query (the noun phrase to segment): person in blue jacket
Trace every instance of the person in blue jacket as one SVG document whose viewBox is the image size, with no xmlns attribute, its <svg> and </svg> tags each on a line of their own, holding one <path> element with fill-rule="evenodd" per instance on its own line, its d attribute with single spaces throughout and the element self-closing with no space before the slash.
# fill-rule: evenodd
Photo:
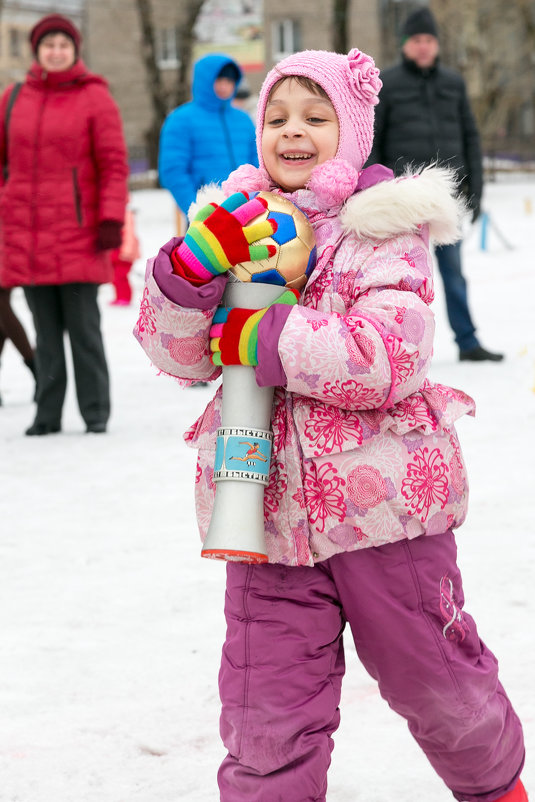
<svg viewBox="0 0 535 802">
<path fill-rule="evenodd" d="M 170 191 L 180 210 L 186 215 L 200 187 L 211 182 L 221 182 L 241 164 L 248 163 L 258 166 L 254 124 L 247 113 L 234 107 L 232 101 L 242 77 L 242 70 L 232 58 L 223 54 L 212 53 L 201 58 L 194 65 L 191 101 L 180 106 L 169 114 L 162 127 L 159 146 L 159 177 L 161 185 Z"/>
</svg>

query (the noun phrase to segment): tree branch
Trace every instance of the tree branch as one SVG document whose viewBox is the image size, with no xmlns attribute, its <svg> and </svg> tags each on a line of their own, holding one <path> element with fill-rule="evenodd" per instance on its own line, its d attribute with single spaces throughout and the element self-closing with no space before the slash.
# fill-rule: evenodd
<svg viewBox="0 0 535 802">
<path fill-rule="evenodd" d="M 333 0 L 333 51 L 340 53 L 346 53 L 348 50 L 348 26 L 347 22 L 350 11 L 350 4 L 351 0 Z"/>
<path fill-rule="evenodd" d="M 192 58 L 194 42 L 194 28 L 204 2 L 204 0 L 188 0 L 186 12 L 186 17 L 180 27 L 178 32 L 177 41 L 179 57 L 179 64 L 177 78 L 176 90 L 174 96 L 174 105 L 179 106 L 188 100 L 190 95 L 189 82 L 189 74 Z"/>
</svg>

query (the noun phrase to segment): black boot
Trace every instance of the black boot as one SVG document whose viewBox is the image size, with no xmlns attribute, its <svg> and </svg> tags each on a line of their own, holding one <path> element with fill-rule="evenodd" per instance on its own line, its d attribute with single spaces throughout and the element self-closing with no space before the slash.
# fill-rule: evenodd
<svg viewBox="0 0 535 802">
<path fill-rule="evenodd" d="M 459 358 L 460 361 L 503 361 L 504 355 L 500 353 L 494 353 L 487 350 L 480 345 L 466 351 L 460 351 Z"/>
<path fill-rule="evenodd" d="M 103 422 L 95 422 L 91 423 L 88 423 L 86 427 L 86 433 L 92 433 L 97 434 L 106 433 L 107 429 L 107 424 Z"/>
<path fill-rule="evenodd" d="M 35 422 L 25 431 L 25 435 L 30 436 L 42 436 L 46 435 L 60 432 L 61 428 L 60 424 L 53 424 L 39 423 Z"/>
</svg>

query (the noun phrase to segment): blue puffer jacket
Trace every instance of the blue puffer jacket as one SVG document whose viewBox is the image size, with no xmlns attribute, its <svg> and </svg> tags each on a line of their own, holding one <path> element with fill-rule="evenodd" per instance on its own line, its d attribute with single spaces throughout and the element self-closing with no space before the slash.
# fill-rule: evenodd
<svg viewBox="0 0 535 802">
<path fill-rule="evenodd" d="M 159 155 L 159 173 L 160 183 L 171 192 L 177 204 L 183 212 L 187 212 L 199 188 L 208 183 L 222 181 L 241 164 L 248 163 L 258 166 L 254 126 L 248 114 L 231 106 L 231 99 L 222 100 L 216 96 L 213 85 L 222 68 L 228 64 L 234 65 L 240 77 L 236 89 L 242 79 L 242 71 L 232 59 L 222 54 L 210 54 L 198 60 L 194 67 L 192 91 L 193 100 L 179 107 L 169 114 L 161 129 Z"/>
</svg>

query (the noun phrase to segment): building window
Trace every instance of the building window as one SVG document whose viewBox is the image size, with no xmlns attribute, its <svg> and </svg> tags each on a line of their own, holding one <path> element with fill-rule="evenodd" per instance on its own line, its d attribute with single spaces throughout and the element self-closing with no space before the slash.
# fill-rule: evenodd
<svg viewBox="0 0 535 802">
<path fill-rule="evenodd" d="M 284 19 L 272 23 L 272 57 L 274 61 L 278 61 L 287 56 L 299 51 L 301 49 L 300 42 L 300 26 L 298 21 L 290 19 Z"/>
<path fill-rule="evenodd" d="M 9 31 L 9 55 L 14 58 L 18 58 L 21 54 L 19 29 L 11 28 Z"/>
<path fill-rule="evenodd" d="M 176 27 L 171 28 L 161 29 L 157 31 L 156 42 L 156 58 L 158 66 L 163 69 L 175 68 L 179 66 L 178 43 L 178 33 Z"/>
</svg>

